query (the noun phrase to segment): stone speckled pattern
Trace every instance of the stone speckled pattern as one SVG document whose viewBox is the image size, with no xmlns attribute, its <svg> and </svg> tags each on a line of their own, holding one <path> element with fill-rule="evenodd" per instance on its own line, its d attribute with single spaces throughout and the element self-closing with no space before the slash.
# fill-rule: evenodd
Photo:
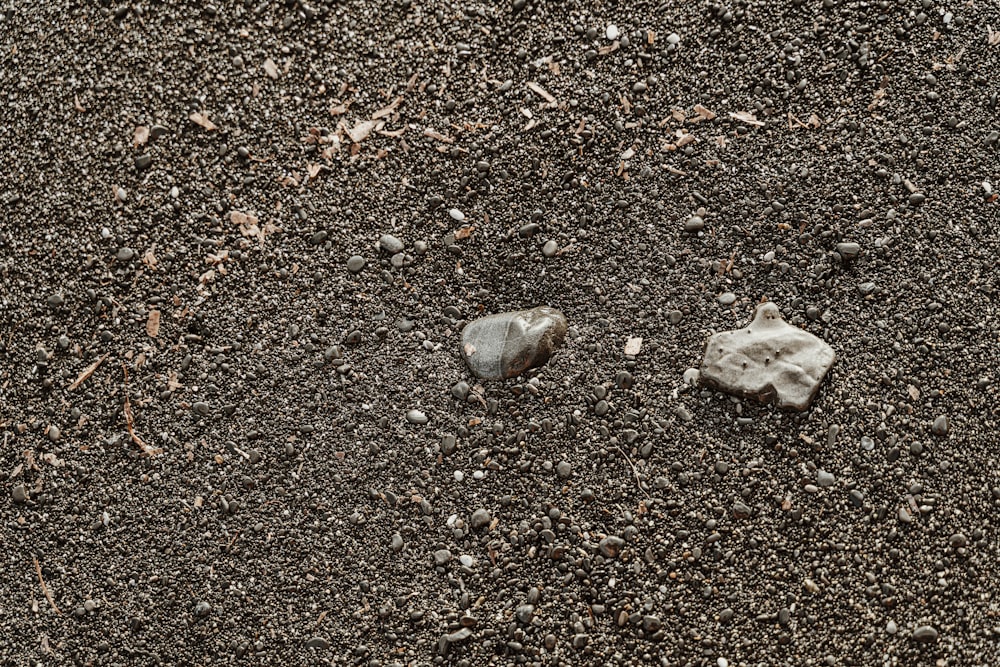
<svg viewBox="0 0 1000 667">
<path fill-rule="evenodd" d="M 757 398 L 763 402 L 775 402 L 779 407 L 801 411 L 806 410 L 818 391 L 820 384 L 835 360 L 835 351 L 818 337 L 784 322 L 776 304 L 766 301 L 757 307 L 753 321 L 746 328 L 714 334 L 708 340 L 700 373 L 701 383 L 728 393 Z"/>
</svg>

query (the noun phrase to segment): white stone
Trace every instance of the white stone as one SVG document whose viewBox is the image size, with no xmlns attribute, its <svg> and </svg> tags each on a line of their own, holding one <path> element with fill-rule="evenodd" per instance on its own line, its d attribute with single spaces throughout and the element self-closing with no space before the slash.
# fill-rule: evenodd
<svg viewBox="0 0 1000 667">
<path fill-rule="evenodd" d="M 835 360 L 835 352 L 829 345 L 812 334 L 784 322 L 776 305 L 770 301 L 758 305 L 753 321 L 744 329 L 718 333 L 709 338 L 700 371 L 700 380 L 703 385 L 728 393 L 755 398 L 763 402 L 775 402 L 779 407 L 805 411 L 818 391 L 820 384 Z"/>
</svg>

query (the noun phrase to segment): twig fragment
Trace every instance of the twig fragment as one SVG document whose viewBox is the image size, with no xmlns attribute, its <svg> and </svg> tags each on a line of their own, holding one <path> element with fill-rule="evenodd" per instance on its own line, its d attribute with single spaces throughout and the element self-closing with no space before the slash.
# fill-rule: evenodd
<svg viewBox="0 0 1000 667">
<path fill-rule="evenodd" d="M 55 603 L 53 598 L 44 581 L 40 565 L 37 556 L 33 555 L 34 564 L 41 588 L 52 609 L 56 611 L 57 614 L 62 615 L 62 613 Z"/>
<path fill-rule="evenodd" d="M 652 498 L 651 494 L 648 491 L 643 485 L 637 470 L 631 459 L 622 447 L 619 445 L 617 448 L 631 468 L 638 488 L 642 491 L 647 498 Z"/>
<path fill-rule="evenodd" d="M 125 387 L 124 396 L 124 404 L 123 408 L 127 429 L 132 441 L 141 448 L 144 453 L 152 457 L 162 453 L 162 448 L 154 447 L 144 442 L 137 434 L 134 429 L 134 420 L 128 395 L 128 377 L 126 365 L 123 362 L 122 367 L 124 375 L 124 381 Z"/>
<path fill-rule="evenodd" d="M 81 373 L 73 383 L 69 386 L 68 390 L 75 390 L 84 382 L 91 377 L 91 376 L 96 370 L 106 359 L 110 353 L 105 353 L 105 354 L 81 372 Z"/>
</svg>

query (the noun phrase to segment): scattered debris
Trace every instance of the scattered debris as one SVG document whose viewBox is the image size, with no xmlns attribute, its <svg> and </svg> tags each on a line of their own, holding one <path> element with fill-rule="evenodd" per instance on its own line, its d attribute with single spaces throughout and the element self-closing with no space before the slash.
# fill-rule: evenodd
<svg viewBox="0 0 1000 667">
<path fill-rule="evenodd" d="M 214 123 L 208 119 L 207 115 L 197 112 L 195 112 L 189 115 L 190 120 L 207 131 L 211 131 L 219 129 Z"/>
<path fill-rule="evenodd" d="M 91 377 L 98 367 L 106 360 L 110 353 L 106 353 L 85 369 L 81 373 L 74 382 L 69 385 L 68 390 L 76 390 L 81 384 Z"/>
</svg>

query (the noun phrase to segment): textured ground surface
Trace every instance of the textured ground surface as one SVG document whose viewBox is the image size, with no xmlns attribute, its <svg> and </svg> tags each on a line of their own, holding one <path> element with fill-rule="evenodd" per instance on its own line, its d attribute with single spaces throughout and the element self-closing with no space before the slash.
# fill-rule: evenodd
<svg viewBox="0 0 1000 667">
<path fill-rule="evenodd" d="M 228 2 L 9 2 L 0 17 L 0 662 L 11 665 L 403 664 L 1000 665 L 998 345 L 998 83 L 1000 12 L 991 1 L 839 0 L 692 2 Z M 809 412 L 797 416 L 688 386 L 682 375 L 699 364 L 707 335 L 744 325 L 763 296 L 836 349 L 837 361 Z M 562 309 L 571 325 L 565 346 L 544 368 L 508 382 L 475 382 L 460 358 L 460 327 L 479 315 L 541 305 Z M 379 248 L 381 235 L 392 234 L 403 248 Z M 626 340 L 640 337 L 641 351 L 627 358 Z"/>
</svg>

